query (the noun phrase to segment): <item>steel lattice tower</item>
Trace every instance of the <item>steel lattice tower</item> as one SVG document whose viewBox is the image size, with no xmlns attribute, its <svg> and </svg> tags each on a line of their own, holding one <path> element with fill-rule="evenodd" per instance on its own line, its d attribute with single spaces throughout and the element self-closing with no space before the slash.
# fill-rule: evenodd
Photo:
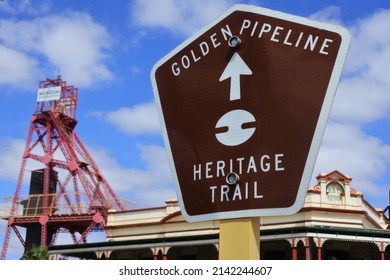
<svg viewBox="0 0 390 280">
<path fill-rule="evenodd" d="M 8 222 L 0 259 L 5 259 L 12 231 L 16 234 L 26 251 L 28 245 L 17 228 L 22 227 L 26 228 L 26 240 L 31 232 L 40 239 L 40 246 L 54 245 L 58 232 L 69 232 L 75 244 L 86 241 L 86 237 L 93 231 L 104 230 L 108 209 L 122 210 L 134 206 L 130 201 L 120 200 L 115 194 L 75 131 L 78 96 L 78 89 L 67 85 L 59 76 L 58 79 L 41 81 L 39 85 L 36 109 L 31 119 L 24 150 L 14 196 L 9 199 L 10 208 L 7 215 L 2 217 Z M 34 161 L 35 165 L 39 164 L 43 168 L 36 169 L 32 174 L 29 194 L 25 195 L 22 188 L 28 161 Z M 33 175 L 39 179 L 33 182 Z M 33 183 L 39 187 L 32 187 Z"/>
</svg>

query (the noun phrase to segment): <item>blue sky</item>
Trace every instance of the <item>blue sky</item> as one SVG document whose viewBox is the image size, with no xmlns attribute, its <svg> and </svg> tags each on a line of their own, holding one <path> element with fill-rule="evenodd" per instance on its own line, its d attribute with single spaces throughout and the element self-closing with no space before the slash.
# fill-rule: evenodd
<svg viewBox="0 0 390 280">
<path fill-rule="evenodd" d="M 13 195 L 30 120 L 35 108 L 38 82 L 47 78 L 55 78 L 59 70 L 66 83 L 79 88 L 78 123 L 76 130 L 118 196 L 132 200 L 140 207 L 159 206 L 164 204 L 164 200 L 176 196 L 172 181 L 155 105 L 150 76 L 151 69 L 156 62 L 234 4 L 241 3 L 250 4 L 344 26 L 352 34 L 352 42 L 314 171 L 312 185 L 320 172 L 329 172 L 336 169 L 353 178 L 352 187 L 361 192 L 373 206 L 383 208 L 387 206 L 390 183 L 390 70 L 390 38 L 388 31 L 390 24 L 390 2 L 386 0 L 358 1 L 290 1 L 270 1 L 191 0 L 185 1 L 174 0 L 94 1 L 60 0 L 25 1 L 21 0 L 6 0 L 0 2 L 0 103 L 2 108 L 0 114 L 0 197 Z M 20 257 L 21 247 L 13 236 L 7 258 Z M 5 223 L 0 221 L 0 244 L 3 244 Z"/>
</svg>

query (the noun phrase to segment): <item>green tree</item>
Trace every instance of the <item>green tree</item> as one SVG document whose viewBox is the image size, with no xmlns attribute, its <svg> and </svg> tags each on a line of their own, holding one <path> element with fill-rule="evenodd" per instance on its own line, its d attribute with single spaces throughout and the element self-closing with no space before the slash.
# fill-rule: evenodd
<svg viewBox="0 0 390 280">
<path fill-rule="evenodd" d="M 47 260 L 48 258 L 48 251 L 46 247 L 41 246 L 37 246 L 33 245 L 33 247 L 29 250 L 25 252 L 21 258 L 21 260 Z"/>
</svg>

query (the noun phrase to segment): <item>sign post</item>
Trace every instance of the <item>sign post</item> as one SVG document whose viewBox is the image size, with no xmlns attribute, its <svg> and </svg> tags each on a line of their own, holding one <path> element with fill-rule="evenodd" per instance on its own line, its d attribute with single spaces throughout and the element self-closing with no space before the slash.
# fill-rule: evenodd
<svg viewBox="0 0 390 280">
<path fill-rule="evenodd" d="M 155 64 L 151 73 L 152 83 L 163 132 L 164 139 L 182 213 L 186 220 L 192 222 L 208 220 L 221 220 L 221 228 L 229 227 L 224 220 L 247 219 L 253 228 L 256 223 L 254 217 L 278 215 L 288 215 L 298 212 L 303 204 L 350 42 L 350 35 L 344 28 L 258 7 L 245 5 L 235 5 L 210 24 L 188 39 Z"/>
<path fill-rule="evenodd" d="M 219 260 L 260 260 L 260 217 L 251 217 L 249 218 L 242 218 L 227 220 L 220 220 L 219 254 Z"/>
</svg>

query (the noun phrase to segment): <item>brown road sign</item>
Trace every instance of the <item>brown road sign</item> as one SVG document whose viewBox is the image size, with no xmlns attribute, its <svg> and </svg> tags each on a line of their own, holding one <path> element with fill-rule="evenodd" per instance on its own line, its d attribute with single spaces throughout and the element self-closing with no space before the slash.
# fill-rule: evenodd
<svg viewBox="0 0 390 280">
<path fill-rule="evenodd" d="M 236 5 L 172 51 L 155 65 L 151 74 L 154 91 L 174 180 L 183 215 L 189 221 L 292 214 L 302 207 L 339 80 L 350 43 L 350 35 L 344 28 L 254 6 Z"/>
</svg>

